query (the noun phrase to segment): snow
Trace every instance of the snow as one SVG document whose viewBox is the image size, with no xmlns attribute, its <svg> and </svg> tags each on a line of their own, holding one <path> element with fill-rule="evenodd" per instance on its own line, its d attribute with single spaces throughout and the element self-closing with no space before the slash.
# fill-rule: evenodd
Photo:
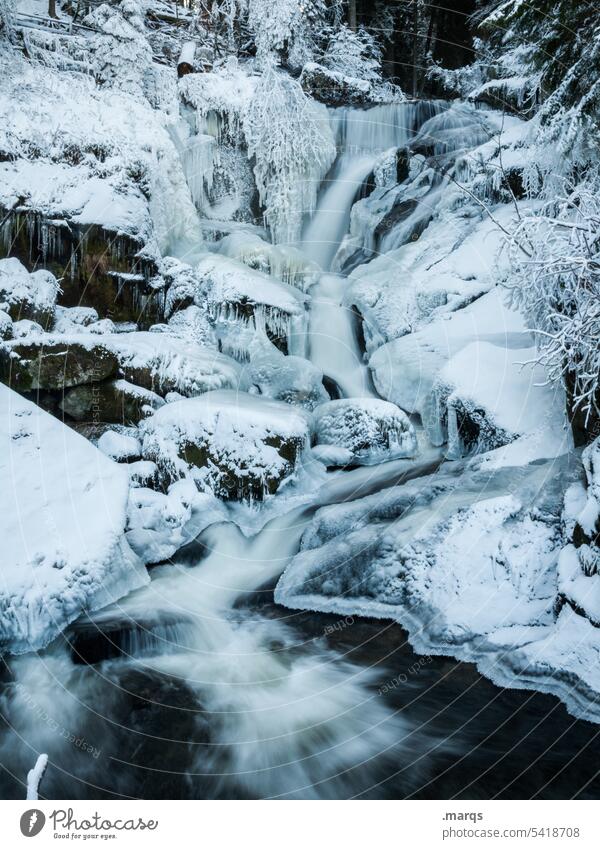
<svg viewBox="0 0 600 849">
<path fill-rule="evenodd" d="M 98 441 L 97 446 L 100 451 L 112 459 L 118 462 L 126 462 L 132 459 L 138 459 L 141 455 L 141 445 L 138 439 L 134 436 L 129 435 L 117 431 L 109 430 L 102 434 Z"/>
<path fill-rule="evenodd" d="M 56 301 L 59 290 L 59 285 L 55 277 L 48 271 L 40 269 L 30 274 L 18 259 L 14 258 L 0 259 L 0 301 L 5 302 L 14 320 L 21 319 L 37 320 L 46 323 L 52 323 L 54 315 Z"/>
<path fill-rule="evenodd" d="M 48 763 L 48 755 L 44 753 L 39 755 L 33 768 L 27 773 L 27 791 L 26 796 L 27 800 L 38 800 L 39 786 L 42 779 Z"/>
<path fill-rule="evenodd" d="M 378 399 L 366 398 L 351 398 L 331 401 L 320 406 L 314 412 L 314 422 L 313 426 L 317 444 L 336 447 L 347 450 L 350 456 L 350 462 L 362 465 L 371 465 L 404 457 L 413 457 L 417 449 L 417 442 L 414 429 L 405 413 L 393 404 Z"/>
<path fill-rule="evenodd" d="M 3 449 L 0 453 L 2 476 L 0 531 L 4 545 L 0 576 L 0 640 L 7 650 L 18 653 L 42 648 L 83 611 L 98 609 L 149 581 L 146 572 L 123 537 L 129 484 L 127 472 L 105 456 L 86 440 L 32 403 L 0 384 L 0 414 Z"/>
</svg>

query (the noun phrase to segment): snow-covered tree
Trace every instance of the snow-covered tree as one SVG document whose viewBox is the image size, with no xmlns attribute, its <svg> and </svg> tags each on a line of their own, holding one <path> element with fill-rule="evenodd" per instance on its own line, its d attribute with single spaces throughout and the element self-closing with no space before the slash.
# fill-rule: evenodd
<svg viewBox="0 0 600 849">
<path fill-rule="evenodd" d="M 275 242 L 294 241 L 299 238 L 303 216 L 315 208 L 318 184 L 335 158 L 335 146 L 325 111 L 305 95 L 299 83 L 269 63 L 260 79 L 244 119 L 244 129 L 249 155 L 255 158 L 254 171 L 257 185 L 265 211 L 265 219 L 271 230 Z"/>
<path fill-rule="evenodd" d="M 358 78 L 372 82 L 377 82 L 381 80 L 381 50 L 375 38 L 362 26 L 355 31 L 343 24 L 338 28 L 334 28 L 321 62 L 325 66 L 346 76 Z"/>
<path fill-rule="evenodd" d="M 313 59 L 318 51 L 319 40 L 325 27 L 330 9 L 325 0 L 279 0 L 275 3 L 270 0 L 248 0 L 248 24 L 254 38 L 257 56 L 261 62 L 268 62 L 275 57 L 281 58 L 291 67 L 300 68 L 304 63 Z"/>
<path fill-rule="evenodd" d="M 143 77 L 152 62 L 152 52 L 145 34 L 145 26 L 142 8 L 137 0 L 122 0 L 117 6 L 103 4 L 96 8 L 83 21 L 101 32 L 91 40 L 90 59 L 98 83 L 103 86 L 114 87 L 140 97 L 143 92 Z"/>
<path fill-rule="evenodd" d="M 13 30 L 14 0 L 0 0 L 0 44 L 11 40 Z"/>
<path fill-rule="evenodd" d="M 600 180 L 596 173 L 566 196 L 550 202 L 538 213 L 522 219 L 514 232 L 510 245 L 514 275 L 511 279 L 512 302 L 521 309 L 536 332 L 541 358 L 546 365 L 551 379 L 563 379 L 569 391 L 571 412 L 583 414 L 585 425 L 600 416 Z"/>
</svg>

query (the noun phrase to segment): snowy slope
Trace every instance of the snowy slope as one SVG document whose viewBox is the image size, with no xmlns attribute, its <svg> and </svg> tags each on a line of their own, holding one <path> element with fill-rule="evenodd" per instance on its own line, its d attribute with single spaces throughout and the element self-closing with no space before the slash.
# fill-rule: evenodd
<svg viewBox="0 0 600 849">
<path fill-rule="evenodd" d="M 147 572 L 124 539 L 129 481 L 127 471 L 109 459 L 82 437 L 36 406 L 0 384 L 0 436 L 2 443 L 0 454 L 0 534 L 3 541 L 3 555 L 0 567 L 0 643 L 14 653 L 43 647 L 84 610 L 98 609 L 148 582 Z"/>
</svg>

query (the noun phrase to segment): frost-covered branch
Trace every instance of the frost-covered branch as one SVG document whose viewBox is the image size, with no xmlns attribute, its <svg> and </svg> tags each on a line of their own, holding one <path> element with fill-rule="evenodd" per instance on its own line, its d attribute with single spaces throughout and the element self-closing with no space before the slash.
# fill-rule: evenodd
<svg viewBox="0 0 600 849">
<path fill-rule="evenodd" d="M 587 418 L 600 412 L 600 219 L 599 181 L 597 176 L 572 191 L 568 196 L 547 204 L 540 212 L 522 219 L 509 241 L 509 250 L 513 272 L 510 287 L 512 303 L 521 309 L 535 331 L 542 361 L 546 365 L 551 379 L 564 379 L 571 387 L 573 409 L 582 411 Z M 531 246 L 531 255 L 524 260 L 520 247 L 524 240 Z"/>
</svg>

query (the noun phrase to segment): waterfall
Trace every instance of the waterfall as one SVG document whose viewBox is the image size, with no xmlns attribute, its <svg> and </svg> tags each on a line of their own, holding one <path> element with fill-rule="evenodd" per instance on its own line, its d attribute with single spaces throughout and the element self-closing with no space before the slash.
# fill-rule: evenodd
<svg viewBox="0 0 600 849">
<path fill-rule="evenodd" d="M 348 231 L 352 206 L 363 183 L 371 173 L 378 159 L 390 149 L 406 147 L 424 122 L 433 120 L 448 104 L 425 101 L 383 105 L 364 110 L 341 107 L 330 112 L 330 120 L 339 156 L 321 188 L 316 211 L 304 229 L 301 249 L 327 273 L 344 236 Z M 342 394 L 347 397 L 376 397 L 357 339 L 355 314 L 343 304 L 344 278 L 325 273 L 311 290 L 312 306 L 309 330 L 310 360 L 339 386 Z"/>
</svg>

